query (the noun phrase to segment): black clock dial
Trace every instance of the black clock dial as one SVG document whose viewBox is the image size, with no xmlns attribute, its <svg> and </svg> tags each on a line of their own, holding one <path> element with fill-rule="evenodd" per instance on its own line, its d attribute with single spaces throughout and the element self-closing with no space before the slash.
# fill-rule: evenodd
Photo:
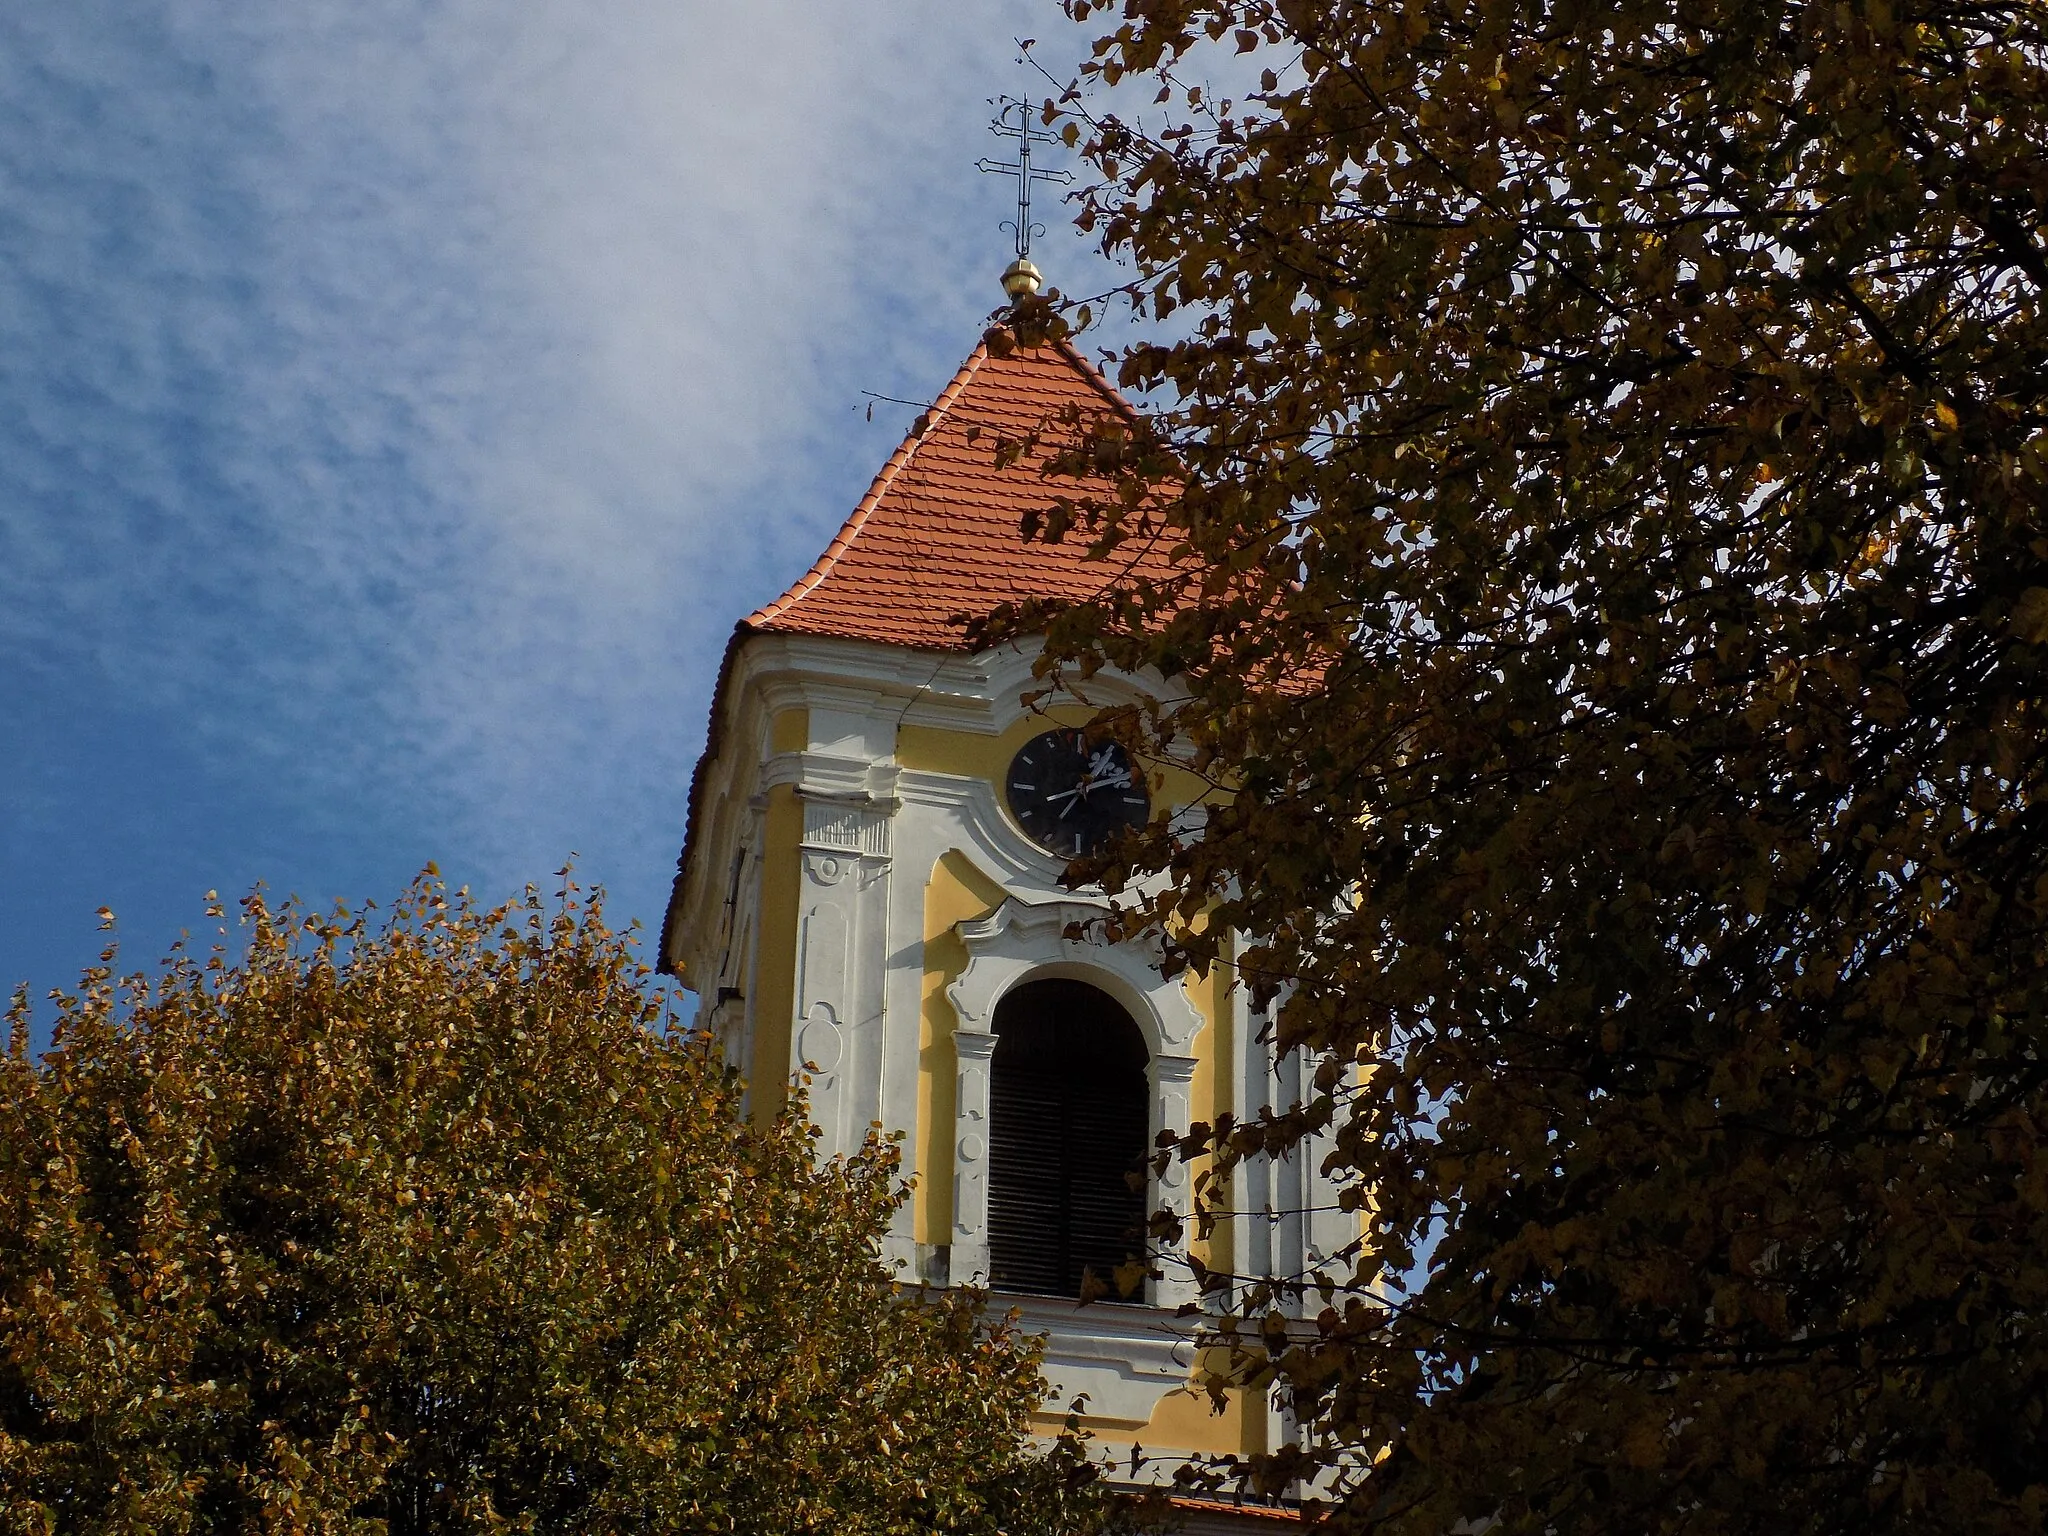
<svg viewBox="0 0 2048 1536">
<path fill-rule="evenodd" d="M 1124 749 L 1111 740 L 1090 740 L 1081 730 L 1059 729 L 1038 736 L 1020 748 L 1006 775 L 1007 802 L 1013 816 L 1028 835 L 1052 853 L 1070 858 L 1095 853 L 1120 829 L 1142 827 L 1150 817 L 1150 801 L 1143 775 L 1135 769 Z"/>
</svg>

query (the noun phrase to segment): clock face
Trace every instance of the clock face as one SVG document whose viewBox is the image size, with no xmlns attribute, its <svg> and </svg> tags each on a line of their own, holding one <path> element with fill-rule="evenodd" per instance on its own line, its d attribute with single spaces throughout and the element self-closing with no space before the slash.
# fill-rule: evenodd
<svg viewBox="0 0 2048 1536">
<path fill-rule="evenodd" d="M 1136 771 L 1123 748 L 1111 740 L 1090 741 L 1082 731 L 1062 728 L 1038 736 L 1020 748 L 1006 775 L 1007 801 L 1012 814 L 1027 833 L 1050 852 L 1070 858 L 1096 853 L 1121 829 L 1143 827 L 1150 815 L 1149 795 L 1142 775 Z"/>
</svg>

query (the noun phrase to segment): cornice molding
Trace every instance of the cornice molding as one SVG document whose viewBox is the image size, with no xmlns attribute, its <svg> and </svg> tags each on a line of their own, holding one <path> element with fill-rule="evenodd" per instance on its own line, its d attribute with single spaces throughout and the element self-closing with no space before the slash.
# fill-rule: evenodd
<svg viewBox="0 0 2048 1536">
<path fill-rule="evenodd" d="M 1088 1394 L 1088 1416 L 1136 1426 L 1148 1422 L 1165 1393 L 1187 1387 L 1195 1350 L 1188 1325 L 1170 1308 L 1145 1305 L 1098 1303 L 1085 1306 L 1061 1299 L 998 1291 L 991 1296 L 997 1309 L 1016 1312 L 1024 1332 L 1045 1336 L 1047 1373 L 1069 1398 L 1079 1391 Z M 1066 1403 L 1050 1403 L 1048 1408 L 1063 1409 Z"/>
<path fill-rule="evenodd" d="M 1020 885 L 1048 893 L 1063 892 L 1062 878 L 1067 862 L 1039 847 L 1012 824 L 998 805 L 994 787 L 982 778 L 903 768 L 896 773 L 895 790 L 902 804 L 943 812 L 954 831 L 965 834 L 966 851 L 997 883 L 1013 888 Z M 1087 890 L 1075 894 L 1087 899 Z"/>
<path fill-rule="evenodd" d="M 1178 979 L 1161 974 L 1162 948 L 1155 934 L 1110 943 L 1106 933 L 1106 910 L 1101 904 L 1072 899 L 1033 903 L 1012 897 L 987 916 L 954 925 L 969 956 L 968 963 L 945 990 L 963 1033 L 985 1033 L 992 1028 L 995 1011 L 1003 996 L 1021 980 L 1067 975 L 1093 983 L 1116 998 L 1145 1032 L 1148 1053 L 1169 1075 L 1186 1056 L 1203 1020 Z"/>
</svg>

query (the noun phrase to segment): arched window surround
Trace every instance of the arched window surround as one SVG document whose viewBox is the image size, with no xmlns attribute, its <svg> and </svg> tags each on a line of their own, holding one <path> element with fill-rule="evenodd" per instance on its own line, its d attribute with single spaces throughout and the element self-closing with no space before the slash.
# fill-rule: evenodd
<svg viewBox="0 0 2048 1536">
<path fill-rule="evenodd" d="M 986 917 L 955 925 L 970 960 L 946 991 L 955 1013 L 954 1219 L 950 1271 L 954 1280 L 985 1284 L 988 1273 L 988 1126 L 990 1071 L 996 1038 L 992 1031 L 996 1007 L 1011 990 L 1028 981 L 1066 977 L 1098 988 L 1125 1009 L 1143 1035 L 1149 1058 L 1149 1140 L 1165 1128 L 1183 1131 L 1190 1122 L 1191 1087 L 1196 1061 L 1190 1050 L 1203 1022 L 1178 979 L 1161 975 L 1157 940 L 1107 941 L 1102 907 L 1076 900 L 1030 903 L 1011 898 Z M 1193 1298 L 1194 1287 L 1184 1268 L 1164 1254 L 1165 1278 L 1149 1282 L 1146 1300 L 1157 1306 L 1176 1306 Z M 1185 1170 L 1176 1163 L 1165 1174 L 1148 1177 L 1147 1210 L 1185 1210 Z"/>
</svg>

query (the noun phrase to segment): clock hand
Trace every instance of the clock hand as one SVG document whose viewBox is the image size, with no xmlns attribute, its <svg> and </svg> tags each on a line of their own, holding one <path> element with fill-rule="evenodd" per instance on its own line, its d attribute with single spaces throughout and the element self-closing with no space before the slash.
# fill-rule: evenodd
<svg viewBox="0 0 2048 1536">
<path fill-rule="evenodd" d="M 1112 773 L 1086 775 L 1079 784 L 1072 789 L 1047 795 L 1048 799 L 1064 798 L 1078 795 L 1084 798 L 1099 788 L 1129 787 L 1134 781 L 1128 771 L 1117 771 Z"/>
<path fill-rule="evenodd" d="M 1112 770 L 1099 775 L 1092 773 L 1083 776 L 1083 780 L 1071 789 L 1050 793 L 1044 797 L 1048 803 L 1059 801 L 1067 802 L 1060 814 L 1062 819 L 1080 802 L 1087 799 L 1096 788 L 1109 789 L 1128 787 L 1133 783 L 1129 770 Z"/>
</svg>

